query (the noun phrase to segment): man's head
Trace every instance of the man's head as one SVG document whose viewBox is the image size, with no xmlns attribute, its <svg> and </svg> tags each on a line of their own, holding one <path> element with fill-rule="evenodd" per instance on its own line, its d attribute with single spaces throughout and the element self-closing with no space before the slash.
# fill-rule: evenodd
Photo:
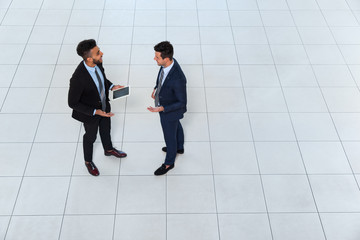
<svg viewBox="0 0 360 240">
<path fill-rule="evenodd" d="M 154 60 L 156 61 L 159 66 L 166 66 L 170 65 L 173 59 L 173 54 L 174 52 L 173 47 L 170 42 L 166 41 L 163 41 L 154 46 L 155 54 Z"/>
<path fill-rule="evenodd" d="M 83 58 L 85 62 L 89 65 L 94 65 L 102 63 L 102 58 L 103 54 L 100 50 L 98 46 L 96 45 L 96 41 L 93 39 L 87 39 L 89 40 L 84 40 L 79 43 L 76 50 L 77 50 L 77 54 Z"/>
</svg>

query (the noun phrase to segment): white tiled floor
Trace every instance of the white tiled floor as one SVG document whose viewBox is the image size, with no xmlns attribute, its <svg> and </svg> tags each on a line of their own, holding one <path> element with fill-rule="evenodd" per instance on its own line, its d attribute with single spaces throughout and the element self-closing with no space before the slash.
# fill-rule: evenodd
<svg viewBox="0 0 360 240">
<path fill-rule="evenodd" d="M 359 240 L 360 236 L 360 6 L 360 0 L 80 0 L 0 0 L 0 135 L 0 239 L 9 240 L 80 240 L 85 239 L 160 240 Z M 104 53 L 104 65 L 108 76 L 115 84 L 132 85 L 132 96 L 113 103 L 112 134 L 114 145 L 128 153 L 128 158 L 120 160 L 104 156 L 99 138 L 94 147 L 95 161 L 102 174 L 97 178 L 90 176 L 83 165 L 82 138 L 84 131 L 80 123 L 72 119 L 67 104 L 67 91 L 70 77 L 80 60 L 75 50 L 78 41 L 94 37 Z M 182 121 L 185 133 L 185 155 L 178 156 L 175 169 L 166 176 L 155 177 L 152 172 L 162 163 L 165 154 L 160 151 L 164 143 L 158 116 L 147 111 L 158 68 L 153 60 L 153 46 L 162 39 L 174 43 L 175 55 L 188 78 L 188 112 Z"/>
</svg>

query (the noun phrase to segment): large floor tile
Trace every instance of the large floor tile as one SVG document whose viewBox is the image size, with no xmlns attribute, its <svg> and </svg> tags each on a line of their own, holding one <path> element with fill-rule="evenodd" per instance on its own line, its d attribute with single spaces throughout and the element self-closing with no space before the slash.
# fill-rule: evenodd
<svg viewBox="0 0 360 240">
<path fill-rule="evenodd" d="M 316 212 L 316 208 L 312 194 L 307 177 L 304 175 L 268 175 L 262 177 L 264 189 L 267 206 L 269 212 Z"/>
<path fill-rule="evenodd" d="M 210 142 L 185 142 L 184 148 L 186 152 L 182 155 L 178 154 L 176 160 L 176 167 L 168 175 L 187 174 L 212 174 L 212 162 L 210 146 Z M 160 160 L 165 159 L 165 152 Z"/>
<path fill-rule="evenodd" d="M 316 75 L 319 85 L 323 87 L 352 87 L 356 86 L 356 83 L 353 78 L 349 70 L 348 66 L 340 65 L 314 65 L 313 67 L 315 75 Z"/>
<path fill-rule="evenodd" d="M 256 141 L 294 141 L 295 137 L 291 122 L 288 114 L 284 113 L 251 113 L 250 118 L 251 126 L 255 142 Z"/>
<path fill-rule="evenodd" d="M 60 45 L 39 45 L 35 44 L 37 45 L 27 45 L 21 60 L 21 64 L 53 64 L 57 63 L 58 56 L 60 49 Z M 35 56 L 42 56 L 40 57 L 33 57 Z"/>
<path fill-rule="evenodd" d="M 276 67 L 279 78 L 282 86 L 285 87 L 317 87 L 318 85 L 314 74 L 311 66 L 309 65 L 277 65 Z"/>
<path fill-rule="evenodd" d="M 209 175 L 202 176 L 200 175 L 191 175 L 187 176 L 167 176 L 167 212 L 170 213 L 216 213 L 215 197 L 213 177 Z"/>
<path fill-rule="evenodd" d="M 71 173 L 75 156 L 76 143 L 34 143 L 31 152 L 26 169 L 25 176 L 67 176 L 71 175 Z"/>
<path fill-rule="evenodd" d="M 71 118 L 70 114 L 42 114 L 40 122 L 37 131 L 35 141 L 38 142 L 77 142 L 79 136 L 80 128 L 80 122 L 76 121 L 75 119 Z M 53 134 L 49 134 L 50 131 Z M 63 130 L 66 129 L 66 131 Z"/>
<path fill-rule="evenodd" d="M 219 240 L 217 224 L 218 224 L 215 214 L 172 214 L 167 216 L 167 240 L 180 240 L 184 239 L 193 240 L 200 239 L 215 240 Z"/>
<path fill-rule="evenodd" d="M 302 43 L 297 29 L 294 27 L 267 27 L 266 30 L 267 35 L 270 44 L 300 44 Z M 292 54 L 299 54 L 303 55 L 303 50 L 301 49 L 297 46 L 297 47 L 292 49 Z M 278 53 L 280 53 L 281 54 L 277 57 L 289 57 L 292 55 L 285 55 L 284 52 L 285 49 L 277 49 Z M 283 60 L 283 58 L 279 58 L 281 59 L 276 59 L 279 60 Z M 305 59 L 307 58 L 303 58 L 303 60 Z M 272 49 L 275 50 L 275 48 Z"/>
<path fill-rule="evenodd" d="M 114 237 L 115 240 L 141 240 L 145 239 L 152 240 L 166 240 L 166 216 L 157 214 L 146 215 L 142 215 L 136 214 L 138 215 L 116 215 L 116 220 L 115 224 Z M 141 229 L 141 231 L 138 230 Z"/>
<path fill-rule="evenodd" d="M 271 48 L 274 59 L 275 64 L 308 64 L 309 62 L 308 58 L 303 46 L 301 45 L 272 45 Z"/>
<path fill-rule="evenodd" d="M 237 45 L 236 48 L 237 52 L 238 62 L 240 64 L 273 64 L 274 62 L 271 52 L 271 51 L 268 45 Z"/>
<path fill-rule="evenodd" d="M 210 105 L 206 103 L 207 98 L 205 97 L 209 94 L 206 92 L 205 94 L 205 89 L 203 88 L 187 88 L 187 112 L 202 113 L 206 112 L 207 109 L 209 109 Z"/>
<path fill-rule="evenodd" d="M 10 219 L 10 217 L 8 216 L 1 216 L 0 219 L 0 237 L 3 239 L 5 239 L 6 231 L 7 231 Z"/>
<path fill-rule="evenodd" d="M 210 137 L 211 141 L 252 141 L 252 135 L 250 127 L 248 115 L 244 113 L 208 113 L 209 119 L 209 127 Z"/>
<path fill-rule="evenodd" d="M 254 212 L 262 213 L 266 212 L 266 210 L 263 193 L 261 181 L 259 176 L 255 175 L 254 176 L 248 175 L 219 175 L 215 177 L 216 200 L 217 202 L 217 211 L 220 213 L 250 213 L 248 212 L 256 213 Z"/>
<path fill-rule="evenodd" d="M 1 33 L 0 40 L 0 44 L 26 44 L 28 40 L 29 36 L 31 32 L 31 26 L 1 26 L 0 29 L 0 35 Z"/>
<path fill-rule="evenodd" d="M 329 140 L 334 141 L 338 140 L 338 136 L 335 127 L 329 114 L 327 113 L 292 113 L 291 116 L 294 127 L 296 134 L 297 139 L 301 141 L 327 141 Z"/>
<path fill-rule="evenodd" d="M 112 239 L 112 235 L 114 220 L 114 215 L 65 215 L 62 225 L 60 237 L 59 239 L 66 240 L 88 239 L 101 240 L 108 240 Z"/>
<path fill-rule="evenodd" d="M 0 65 L 0 73 L 2 77 L 1 81 L 0 82 L 0 87 L 3 88 L 8 88 L 12 84 L 13 78 L 17 70 L 17 65 Z"/>
<path fill-rule="evenodd" d="M 2 113 L 41 113 L 43 108 L 45 99 L 47 95 L 48 89 L 46 88 L 10 88 L 5 101 L 1 110 Z M 25 101 L 28 104 L 24 104 Z"/>
<path fill-rule="evenodd" d="M 15 45 L 5 44 L 1 44 L 0 46 L 3 50 L 3 56 L 0 60 L 0 64 L 17 64 L 19 63 L 21 58 L 24 51 L 25 45 Z"/>
<path fill-rule="evenodd" d="M 341 143 L 337 142 L 301 142 L 299 144 L 304 161 L 307 173 L 312 174 L 351 174 L 352 172 L 347 158 Z"/>
<path fill-rule="evenodd" d="M 280 84 L 278 76 L 276 72 L 276 68 L 272 65 L 259 65 L 255 64 L 257 65 L 241 65 L 240 67 L 241 75 L 244 87 L 280 87 Z"/>
<path fill-rule="evenodd" d="M 55 65 L 19 65 L 15 75 L 11 86 L 14 87 L 22 88 L 29 87 L 49 87 L 50 83 L 51 82 L 54 70 Z"/>
<path fill-rule="evenodd" d="M 22 176 L 24 173 L 25 168 L 29 155 L 31 148 L 31 143 L 1 143 L 0 146 L 0 155 L 2 156 L 0 160 L 0 165 L 2 166 L 0 169 L 0 176 Z"/>
<path fill-rule="evenodd" d="M 318 214 L 314 213 L 286 213 L 282 214 L 270 214 L 270 220 L 272 232 L 274 239 L 279 240 L 285 240 L 289 239 L 300 240 L 306 239 L 313 240 L 324 240 L 325 236 L 323 230 Z"/>
<path fill-rule="evenodd" d="M 47 9 L 46 6 L 46 2 L 50 2 L 48 1 L 44 1 L 43 7 L 41 11 L 40 11 L 36 21 L 35 25 L 40 26 L 63 26 L 67 25 L 71 13 L 71 9 Z M 55 3 L 56 1 L 53 0 L 49 0 Z M 64 3 L 66 2 L 65 0 Z"/>
<path fill-rule="evenodd" d="M 206 113 L 185 113 L 184 118 L 180 120 L 181 123 L 183 127 L 184 132 L 185 142 L 188 141 L 209 141 L 209 128 L 208 117 Z"/>
<path fill-rule="evenodd" d="M 360 193 L 353 175 L 314 175 L 310 177 L 310 181 L 312 189 L 319 212 L 359 212 L 360 206 L 358 203 L 360 200 Z"/>
<path fill-rule="evenodd" d="M 270 230 L 268 218 L 266 214 L 222 214 L 218 216 L 219 220 L 219 224 L 220 238 L 228 240 L 235 239 L 261 240 L 268 240 L 272 239 L 271 234 L 271 230 Z"/>
<path fill-rule="evenodd" d="M 358 129 L 360 129 L 359 118 L 360 120 L 360 114 L 356 113 L 333 113 L 332 115 L 334 122 L 334 123 L 339 134 L 340 139 L 343 140 L 353 140 L 357 141 L 360 140 L 360 137 Z"/>
<path fill-rule="evenodd" d="M 207 112 L 217 112 L 215 113 L 224 112 L 230 113 L 237 112 L 245 112 L 247 111 L 243 88 L 206 88 Z M 191 100 L 189 99 L 189 105 Z M 245 91 L 246 92 L 247 88 Z"/>
<path fill-rule="evenodd" d="M 83 177 L 72 177 L 70 187 L 66 204 L 66 214 L 114 214 L 116 207 L 116 198 L 118 182 L 118 177 L 114 176 L 100 176 L 98 177 L 91 176 Z"/>
<path fill-rule="evenodd" d="M 0 186 L 4 193 L 6 192 L 6 194 L 2 194 L 0 197 L 0 204 L 1 202 L 0 209 L 0 214 L 3 215 L 10 215 L 12 214 L 16 199 L 17 199 L 18 194 L 21 183 L 21 178 L 19 177 L 0 177 Z M 3 230 L 5 229 L 1 229 L 1 233 Z"/>
<path fill-rule="evenodd" d="M 263 174 L 304 174 L 305 172 L 304 165 L 302 161 L 302 157 L 297 144 L 293 142 L 255 142 L 256 151 L 259 163 L 260 172 Z"/>
<path fill-rule="evenodd" d="M 356 240 L 358 237 L 358 229 L 357 227 L 360 223 L 360 213 L 322 213 L 321 217 L 324 228 L 325 233 L 328 240 L 342 239 L 345 240 Z"/>
<path fill-rule="evenodd" d="M 65 26 L 35 26 L 32 31 L 31 35 L 28 42 L 30 44 L 61 44 L 63 41 L 64 35 L 66 28 Z"/>
<path fill-rule="evenodd" d="M 133 114 L 126 114 L 124 126 L 124 141 L 163 141 L 163 137 L 162 132 L 159 115 L 155 113 L 149 113 Z M 184 129 L 187 128 L 183 125 Z"/>
<path fill-rule="evenodd" d="M 23 180 L 19 194 L 14 211 L 14 215 L 48 215 L 63 214 L 70 180 L 68 177 L 27 177 L 23 179 Z"/>
<path fill-rule="evenodd" d="M 258 174 L 259 172 L 256 157 L 255 150 L 252 142 L 211 142 L 211 148 L 213 167 L 215 174 Z"/>
<path fill-rule="evenodd" d="M 31 142 L 34 140 L 34 136 L 39 122 L 40 116 L 39 114 L 0 114 L 0 119 L 1 123 L 0 128 L 1 135 L 0 136 L 0 142 L 10 143 L 14 143 L 18 142 L 22 143 L 27 142 Z"/>
<path fill-rule="evenodd" d="M 245 88 L 245 93 L 247 106 L 249 112 L 287 112 L 287 108 L 282 89 L 280 88 Z"/>
<path fill-rule="evenodd" d="M 323 92 L 326 103 L 329 108 L 330 112 L 360 112 L 360 94 L 359 89 L 354 87 L 355 88 L 322 88 L 322 92 Z"/>
<path fill-rule="evenodd" d="M 202 45 L 201 49 L 202 51 L 202 56 L 204 65 L 205 64 L 237 64 L 238 62 L 236 55 L 236 49 L 234 45 Z M 222 54 L 224 51 L 228 53 L 227 55 Z"/>
<path fill-rule="evenodd" d="M 153 173 L 164 161 L 166 155 L 161 149 L 165 144 L 161 142 L 137 142 L 131 143 L 126 141 L 123 145 L 123 150 L 128 154 L 127 158 L 122 160 L 121 162 L 120 175 L 153 175 Z M 178 156 L 179 161 L 182 161 L 181 157 Z M 183 163 L 181 163 L 180 166 L 176 165 L 176 168 L 180 167 Z"/>
<path fill-rule="evenodd" d="M 116 214 L 144 214 L 165 213 L 166 209 L 166 179 L 162 177 L 150 176 L 121 176 L 119 182 Z"/>
<path fill-rule="evenodd" d="M 321 90 L 318 88 L 313 88 L 302 88 L 283 88 L 283 90 L 286 100 L 287 105 L 289 109 L 289 112 L 328 112 L 327 106 L 324 100 Z"/>
<path fill-rule="evenodd" d="M 241 77 L 240 76 L 239 67 L 236 65 L 226 65 L 222 66 L 216 65 L 204 65 L 203 68 L 204 74 L 204 78 L 205 86 L 208 87 L 242 87 Z M 188 84 L 190 84 L 189 81 Z"/>
<path fill-rule="evenodd" d="M 360 163 L 358 160 L 360 157 L 360 143 L 358 142 L 343 142 L 343 146 L 346 153 L 346 155 L 351 165 L 352 170 L 356 173 L 360 173 Z"/>
<path fill-rule="evenodd" d="M 16 216 L 12 217 L 6 237 L 6 239 L 21 240 L 21 239 L 36 240 L 55 240 L 59 238 L 59 234 L 61 226 L 62 218 L 61 216 Z"/>
</svg>

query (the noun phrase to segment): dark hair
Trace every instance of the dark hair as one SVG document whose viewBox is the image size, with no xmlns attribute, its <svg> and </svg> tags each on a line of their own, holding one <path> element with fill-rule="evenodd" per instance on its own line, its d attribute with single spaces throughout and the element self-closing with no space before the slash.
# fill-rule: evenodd
<svg viewBox="0 0 360 240">
<path fill-rule="evenodd" d="M 86 59 L 86 58 L 90 57 L 89 52 L 90 54 L 91 49 L 95 47 L 97 45 L 95 40 L 93 39 L 87 39 L 89 40 L 84 40 L 79 43 L 76 50 L 78 55 L 82 57 L 85 61 Z"/>
<path fill-rule="evenodd" d="M 169 41 L 163 41 L 154 46 L 154 50 L 161 53 L 161 56 L 163 59 L 168 58 L 171 60 L 173 59 L 173 56 L 174 52 L 173 47 Z"/>
</svg>

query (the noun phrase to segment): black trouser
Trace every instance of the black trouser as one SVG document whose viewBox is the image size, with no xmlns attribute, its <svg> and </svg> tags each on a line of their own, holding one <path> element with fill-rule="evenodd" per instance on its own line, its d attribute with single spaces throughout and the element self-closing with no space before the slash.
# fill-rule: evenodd
<svg viewBox="0 0 360 240">
<path fill-rule="evenodd" d="M 96 117 L 96 120 L 93 121 L 89 123 L 84 123 L 85 133 L 83 137 L 83 145 L 84 157 L 85 161 L 90 162 L 92 162 L 93 150 L 93 145 L 97 137 L 97 132 L 99 128 L 99 131 L 101 140 L 104 150 L 112 150 L 113 148 L 111 140 L 110 132 L 111 128 L 111 122 L 110 117 Z"/>
</svg>

